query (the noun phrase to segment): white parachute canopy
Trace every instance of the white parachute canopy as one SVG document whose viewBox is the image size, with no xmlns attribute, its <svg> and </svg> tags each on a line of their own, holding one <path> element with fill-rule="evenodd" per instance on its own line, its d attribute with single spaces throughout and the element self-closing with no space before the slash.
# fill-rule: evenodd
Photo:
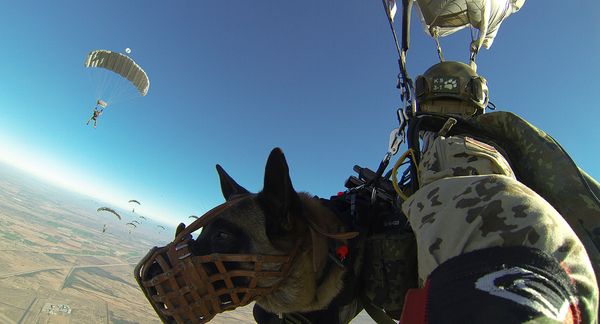
<svg viewBox="0 0 600 324">
<path fill-rule="evenodd" d="M 88 53 L 83 64 L 89 71 L 90 80 L 95 91 L 98 105 L 104 107 L 108 106 L 120 101 L 146 96 L 149 90 L 150 82 L 147 74 L 142 67 L 129 56 L 124 54 L 107 50 L 95 50 Z"/>
<path fill-rule="evenodd" d="M 474 39 L 471 45 L 471 51 L 478 52 L 481 47 L 489 48 L 492 44 L 502 22 L 510 15 L 518 11 L 524 4 L 526 0 L 416 0 L 418 11 L 420 12 L 421 20 L 424 25 L 426 33 L 435 38 L 449 35 L 466 27 L 470 26 L 479 30 L 479 35 L 477 39 Z"/>
</svg>

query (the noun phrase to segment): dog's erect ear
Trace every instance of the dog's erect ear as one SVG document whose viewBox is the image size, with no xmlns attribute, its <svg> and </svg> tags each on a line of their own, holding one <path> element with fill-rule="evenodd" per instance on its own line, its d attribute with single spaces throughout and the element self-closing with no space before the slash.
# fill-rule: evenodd
<svg viewBox="0 0 600 324">
<path fill-rule="evenodd" d="M 259 196 L 264 205 L 268 210 L 267 214 L 273 222 L 279 225 L 283 230 L 290 230 L 293 224 L 292 214 L 300 209 L 300 199 L 297 193 L 293 188 L 289 174 L 289 169 L 284 154 L 280 148 L 276 148 L 271 151 L 265 169 L 264 186 Z"/>
<path fill-rule="evenodd" d="M 223 195 L 226 201 L 230 199 L 232 195 L 245 194 L 250 193 L 246 189 L 242 187 L 229 176 L 221 166 L 217 164 L 216 167 L 220 180 L 221 187 Z"/>
</svg>

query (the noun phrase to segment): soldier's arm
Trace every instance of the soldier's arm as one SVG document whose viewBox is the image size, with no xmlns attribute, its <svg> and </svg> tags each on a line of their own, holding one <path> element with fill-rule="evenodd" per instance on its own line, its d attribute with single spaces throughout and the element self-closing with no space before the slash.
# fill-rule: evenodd
<svg viewBox="0 0 600 324">
<path fill-rule="evenodd" d="M 598 290 L 595 276 L 584 246 L 564 219 L 548 202 L 516 179 L 508 163 L 493 147 L 466 137 L 438 137 L 424 154 L 419 167 L 421 188 L 407 199 L 402 206 L 417 239 L 419 277 L 422 289 L 410 293 L 404 309 L 407 317 L 421 307 L 427 310 L 428 323 L 447 322 L 451 314 L 464 317 L 453 317 L 459 322 L 484 322 L 519 323 L 542 318 L 548 321 L 593 323 L 597 322 L 598 302 Z"/>
</svg>

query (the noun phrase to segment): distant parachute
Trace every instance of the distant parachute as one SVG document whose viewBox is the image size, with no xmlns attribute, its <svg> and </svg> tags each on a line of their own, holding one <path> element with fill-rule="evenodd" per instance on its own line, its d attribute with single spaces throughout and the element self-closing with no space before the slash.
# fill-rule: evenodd
<svg viewBox="0 0 600 324">
<path fill-rule="evenodd" d="M 457 31 L 470 26 L 479 30 L 479 35 L 477 39 L 473 39 L 471 46 L 471 51 L 477 53 L 481 47 L 489 48 L 492 44 L 502 22 L 510 15 L 518 11 L 524 4 L 526 0 L 416 0 L 417 6 L 420 13 L 421 20 L 424 25 L 426 33 L 435 38 L 449 35 Z"/>
<path fill-rule="evenodd" d="M 197 219 L 200 217 L 193 215 L 191 215 L 187 218 L 192 218 Z"/>
<path fill-rule="evenodd" d="M 167 229 L 165 227 L 161 225 L 157 225 L 157 227 L 162 228 L 163 230 Z"/>
<path fill-rule="evenodd" d="M 135 200 L 129 200 L 128 203 L 134 203 L 138 205 L 142 205 L 141 204 L 139 201 Z M 132 212 L 135 213 L 135 207 L 133 207 Z"/>
<path fill-rule="evenodd" d="M 97 209 L 97 212 L 104 211 L 109 212 L 115 215 L 120 220 L 121 220 L 121 216 L 114 210 L 111 208 L 105 207 L 101 207 Z"/>
<path fill-rule="evenodd" d="M 134 224 L 130 222 L 125 224 L 127 228 L 128 225 L 129 226 L 133 226 L 133 228 L 129 227 L 128 229 L 128 233 L 131 234 L 132 230 L 137 228 L 138 227 Z"/>
<path fill-rule="evenodd" d="M 124 54 L 107 50 L 95 50 L 87 54 L 84 62 L 84 66 L 90 69 L 90 73 L 96 92 L 98 103 L 103 102 L 105 107 L 109 104 L 120 100 L 135 96 L 146 96 L 149 89 L 150 81 L 145 71 L 130 57 Z M 132 91 L 129 91 L 130 87 Z"/>
</svg>

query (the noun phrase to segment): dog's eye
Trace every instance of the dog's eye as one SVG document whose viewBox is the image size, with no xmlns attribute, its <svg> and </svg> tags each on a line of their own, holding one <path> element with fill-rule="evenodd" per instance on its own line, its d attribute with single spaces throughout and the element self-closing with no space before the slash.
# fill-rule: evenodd
<svg viewBox="0 0 600 324">
<path fill-rule="evenodd" d="M 219 231 L 214 237 L 214 239 L 221 241 L 224 240 L 228 240 L 232 238 L 232 234 L 227 232 L 221 231 Z"/>
</svg>

